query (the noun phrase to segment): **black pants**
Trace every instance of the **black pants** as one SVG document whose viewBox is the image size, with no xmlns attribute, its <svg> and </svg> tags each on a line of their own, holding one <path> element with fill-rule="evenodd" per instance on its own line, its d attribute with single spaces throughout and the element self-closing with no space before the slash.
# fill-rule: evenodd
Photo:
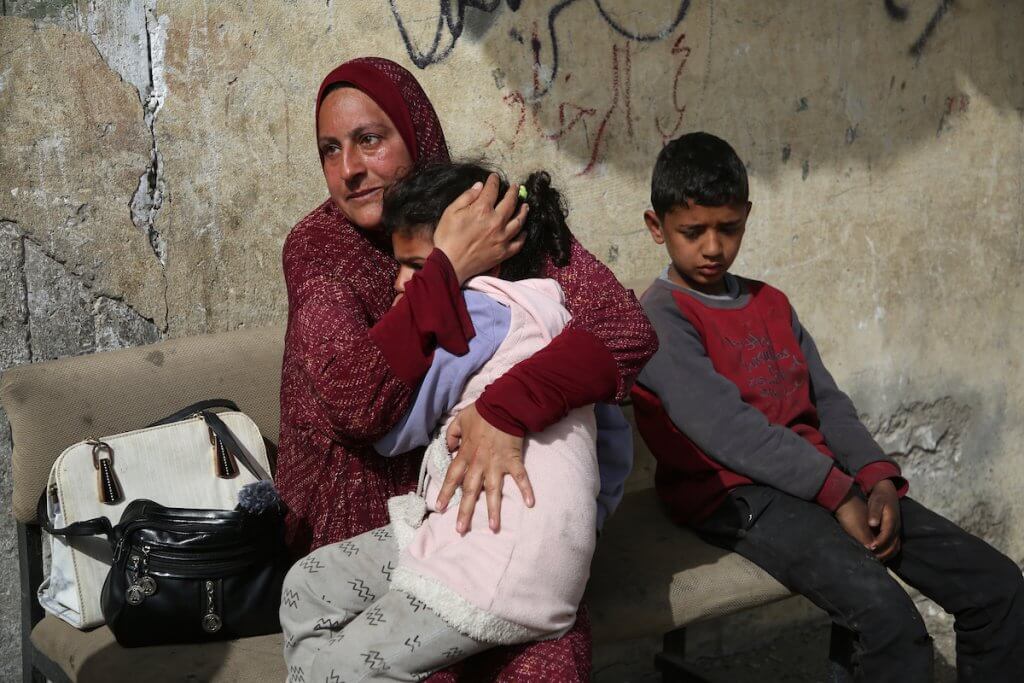
<svg viewBox="0 0 1024 683">
<path fill-rule="evenodd" d="M 914 683 L 932 681 L 932 643 L 914 603 L 882 563 L 843 530 L 829 512 L 814 503 L 801 500 L 769 487 L 753 485 L 736 488 L 710 517 L 697 526 L 698 533 L 709 543 L 734 551 L 754 562 L 791 590 L 807 597 L 854 637 L 854 674 L 857 681 Z M 901 501 L 902 525 L 902 551 L 887 565 L 894 573 L 955 616 L 958 678 L 961 682 L 995 683 L 1024 681 L 1024 580 L 1016 564 L 991 546 L 907 497 Z"/>
</svg>

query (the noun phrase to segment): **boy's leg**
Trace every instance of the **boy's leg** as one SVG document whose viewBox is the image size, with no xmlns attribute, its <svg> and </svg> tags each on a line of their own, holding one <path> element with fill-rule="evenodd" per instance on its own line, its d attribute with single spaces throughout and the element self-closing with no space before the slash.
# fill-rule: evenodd
<svg viewBox="0 0 1024 683">
<path fill-rule="evenodd" d="M 889 681 L 904 683 L 932 680 L 932 645 L 922 619 L 913 602 L 901 586 L 867 550 L 842 530 L 830 512 L 817 505 L 764 486 L 744 486 L 733 491 L 716 511 L 697 529 L 707 541 L 739 553 L 767 571 L 789 589 L 805 596 L 828 613 L 834 622 L 856 634 L 855 663 L 857 680 L 878 683 Z"/>
<path fill-rule="evenodd" d="M 309 666 L 317 652 L 348 623 L 375 601 L 387 593 L 391 574 L 397 562 L 397 546 L 389 526 L 379 528 L 339 543 L 323 546 L 297 562 L 288 572 L 283 585 L 280 618 L 285 641 L 284 654 L 289 674 L 289 683 L 309 682 Z"/>
<path fill-rule="evenodd" d="M 994 683 L 1024 680 L 1024 578 L 1016 564 L 991 546 L 913 500 L 905 497 L 901 502 L 902 532 L 901 552 L 889 565 L 894 572 L 956 617 L 958 681 Z"/>
<path fill-rule="evenodd" d="M 448 626 L 441 618 L 413 596 L 403 591 L 390 590 L 324 643 L 312 662 L 309 681 L 340 681 L 355 683 L 370 678 L 384 678 L 397 681 L 417 681 L 436 670 L 494 646 L 476 641 Z"/>
</svg>

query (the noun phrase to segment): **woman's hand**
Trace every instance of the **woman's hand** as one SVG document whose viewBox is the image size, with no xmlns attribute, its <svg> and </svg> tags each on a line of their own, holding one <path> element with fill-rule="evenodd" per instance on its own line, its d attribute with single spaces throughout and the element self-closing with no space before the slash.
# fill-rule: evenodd
<svg viewBox="0 0 1024 683">
<path fill-rule="evenodd" d="M 449 451 L 459 450 L 450 464 L 437 501 L 437 510 L 444 511 L 461 482 L 462 493 L 456 525 L 457 530 L 461 535 L 467 532 L 482 487 L 485 491 L 490 529 L 496 532 L 500 527 L 500 509 L 503 481 L 506 474 L 511 475 L 519 487 L 527 508 L 534 505 L 533 491 L 523 463 L 523 438 L 500 431 L 481 417 L 473 404 L 459 413 L 446 432 Z"/>
<path fill-rule="evenodd" d="M 471 277 L 488 271 L 515 254 L 521 249 L 525 236 L 520 234 L 528 208 L 525 203 L 514 217 L 518 186 L 510 186 L 504 197 L 495 205 L 498 192 L 498 177 L 492 173 L 483 185 L 477 183 L 449 205 L 442 215 L 434 234 L 434 246 L 445 253 L 452 265 L 461 284 Z"/>
</svg>

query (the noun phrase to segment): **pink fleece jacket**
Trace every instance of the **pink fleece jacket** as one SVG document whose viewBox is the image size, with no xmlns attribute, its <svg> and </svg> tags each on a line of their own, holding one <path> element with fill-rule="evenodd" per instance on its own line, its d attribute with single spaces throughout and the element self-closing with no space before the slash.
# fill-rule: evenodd
<svg viewBox="0 0 1024 683">
<path fill-rule="evenodd" d="M 433 507 L 451 459 L 444 442 L 444 432 L 455 414 L 475 401 L 488 384 L 550 342 L 571 318 L 563 305 L 562 292 L 555 280 L 539 279 L 511 282 L 489 277 L 477 277 L 467 282 L 467 288 L 486 293 L 511 308 L 510 332 L 493 356 L 468 383 L 458 404 L 442 421 L 438 435 L 426 450 L 418 493 L 394 498 L 389 503 L 393 528 L 401 550 L 398 566 L 393 575 L 392 587 L 412 593 L 456 629 L 480 641 L 503 644 L 558 637 L 572 626 L 587 580 L 596 538 L 596 496 L 600 485 L 596 458 L 594 413 L 592 405 L 577 409 L 542 433 L 527 435 L 523 460 L 535 493 L 535 507 L 527 508 L 515 483 L 507 476 L 503 488 L 500 532 L 489 531 L 485 498 L 478 500 L 468 534 L 461 536 L 456 532 L 457 498 L 443 514 Z"/>
</svg>

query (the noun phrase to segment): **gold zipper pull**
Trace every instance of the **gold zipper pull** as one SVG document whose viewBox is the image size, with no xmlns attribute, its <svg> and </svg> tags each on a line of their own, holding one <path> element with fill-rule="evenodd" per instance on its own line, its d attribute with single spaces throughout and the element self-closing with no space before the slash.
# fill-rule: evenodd
<svg viewBox="0 0 1024 683">
<path fill-rule="evenodd" d="M 113 450 L 106 442 L 92 441 L 92 455 L 94 467 L 97 472 L 98 497 L 100 502 L 106 504 L 115 504 L 123 501 L 124 495 L 114 470 L 114 455 Z"/>
<path fill-rule="evenodd" d="M 208 426 L 209 434 L 212 448 L 215 474 L 220 478 L 231 479 L 238 475 L 238 469 L 235 460 L 227 450 L 223 443 L 216 435 L 213 429 Z"/>
</svg>

